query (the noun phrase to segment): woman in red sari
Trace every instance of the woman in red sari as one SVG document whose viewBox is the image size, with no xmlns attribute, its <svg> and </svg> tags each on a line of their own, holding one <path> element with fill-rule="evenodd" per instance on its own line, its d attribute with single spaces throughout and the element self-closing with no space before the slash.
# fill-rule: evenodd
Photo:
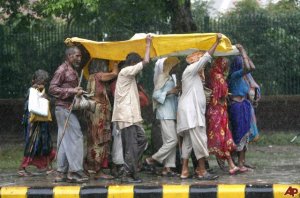
<svg viewBox="0 0 300 198">
<path fill-rule="evenodd" d="M 229 174 L 235 174 L 240 170 L 235 165 L 232 160 L 231 156 L 231 152 L 235 150 L 236 147 L 232 138 L 232 134 L 228 126 L 228 118 L 226 97 L 228 96 L 228 88 L 227 83 L 225 79 L 224 74 L 228 69 L 228 59 L 222 57 L 218 57 L 214 62 L 209 74 L 209 81 L 208 86 L 212 91 L 211 99 L 207 109 L 207 130 L 208 144 L 209 152 L 214 155 L 219 159 L 223 160 L 227 160 L 229 167 Z"/>
</svg>

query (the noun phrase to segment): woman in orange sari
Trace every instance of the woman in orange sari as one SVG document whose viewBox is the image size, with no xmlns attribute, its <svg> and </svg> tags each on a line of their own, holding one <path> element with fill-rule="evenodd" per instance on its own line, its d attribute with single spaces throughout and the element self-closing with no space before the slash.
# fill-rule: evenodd
<svg viewBox="0 0 300 198">
<path fill-rule="evenodd" d="M 228 123 L 228 118 L 226 97 L 228 96 L 228 86 L 224 76 L 224 74 L 228 69 L 228 59 L 222 57 L 218 57 L 214 62 L 209 74 L 209 81 L 208 86 L 212 91 L 211 99 L 207 109 L 207 127 L 208 144 L 209 152 L 215 155 L 218 159 L 227 160 L 229 167 L 229 174 L 235 174 L 240 170 L 235 165 L 232 160 L 231 156 L 231 152 L 235 150 L 236 146 L 232 138 L 232 134 L 229 128 Z"/>
</svg>

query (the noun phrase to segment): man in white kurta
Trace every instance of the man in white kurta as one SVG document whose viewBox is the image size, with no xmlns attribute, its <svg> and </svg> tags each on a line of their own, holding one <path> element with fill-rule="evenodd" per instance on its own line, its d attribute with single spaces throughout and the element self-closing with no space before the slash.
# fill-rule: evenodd
<svg viewBox="0 0 300 198">
<path fill-rule="evenodd" d="M 143 68 L 142 61 L 137 64 L 132 66 L 128 66 L 120 71 L 118 77 L 116 85 L 115 93 L 115 97 L 113 113 L 112 121 L 117 123 L 118 129 L 126 128 L 132 125 L 139 125 L 143 120 L 141 116 L 141 111 L 138 91 L 135 77 Z"/>
<path fill-rule="evenodd" d="M 200 69 L 201 69 L 211 60 L 211 56 L 214 52 L 221 38 L 221 34 L 218 34 L 217 39 L 214 45 L 197 61 L 187 66 L 185 70 L 182 75 L 182 93 L 180 97 L 178 105 L 177 122 L 177 133 L 183 137 L 182 148 L 182 154 L 183 164 L 181 176 L 182 179 L 189 177 L 188 162 L 190 156 L 193 149 L 198 162 L 198 166 L 196 172 L 199 179 L 216 179 L 217 177 L 208 173 L 205 169 L 205 157 L 210 156 L 207 147 L 206 122 L 205 119 L 206 101 L 202 81 L 198 73 Z"/>
</svg>

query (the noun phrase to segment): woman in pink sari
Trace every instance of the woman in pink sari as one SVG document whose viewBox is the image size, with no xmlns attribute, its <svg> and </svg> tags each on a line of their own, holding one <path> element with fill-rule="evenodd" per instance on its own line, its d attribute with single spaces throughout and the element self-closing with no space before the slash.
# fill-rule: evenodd
<svg viewBox="0 0 300 198">
<path fill-rule="evenodd" d="M 227 83 L 225 79 L 224 74 L 228 69 L 228 59 L 222 57 L 218 57 L 214 62 L 209 74 L 209 81 L 208 86 L 212 91 L 211 99 L 206 112 L 207 116 L 207 130 L 208 144 L 209 152 L 215 155 L 218 159 L 227 160 L 229 167 L 229 174 L 235 174 L 240 170 L 235 165 L 232 160 L 231 156 L 231 152 L 235 150 L 236 147 L 232 138 L 232 134 L 229 128 L 228 123 L 228 118 L 226 97 L 228 96 L 228 88 Z"/>
</svg>

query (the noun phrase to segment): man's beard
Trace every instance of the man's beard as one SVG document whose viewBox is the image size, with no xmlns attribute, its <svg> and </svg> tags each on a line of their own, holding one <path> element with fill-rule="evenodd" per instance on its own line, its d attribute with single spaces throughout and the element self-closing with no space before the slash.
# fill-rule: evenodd
<svg viewBox="0 0 300 198">
<path fill-rule="evenodd" d="M 73 63 L 72 66 L 77 69 L 80 68 L 80 63 Z"/>
</svg>

